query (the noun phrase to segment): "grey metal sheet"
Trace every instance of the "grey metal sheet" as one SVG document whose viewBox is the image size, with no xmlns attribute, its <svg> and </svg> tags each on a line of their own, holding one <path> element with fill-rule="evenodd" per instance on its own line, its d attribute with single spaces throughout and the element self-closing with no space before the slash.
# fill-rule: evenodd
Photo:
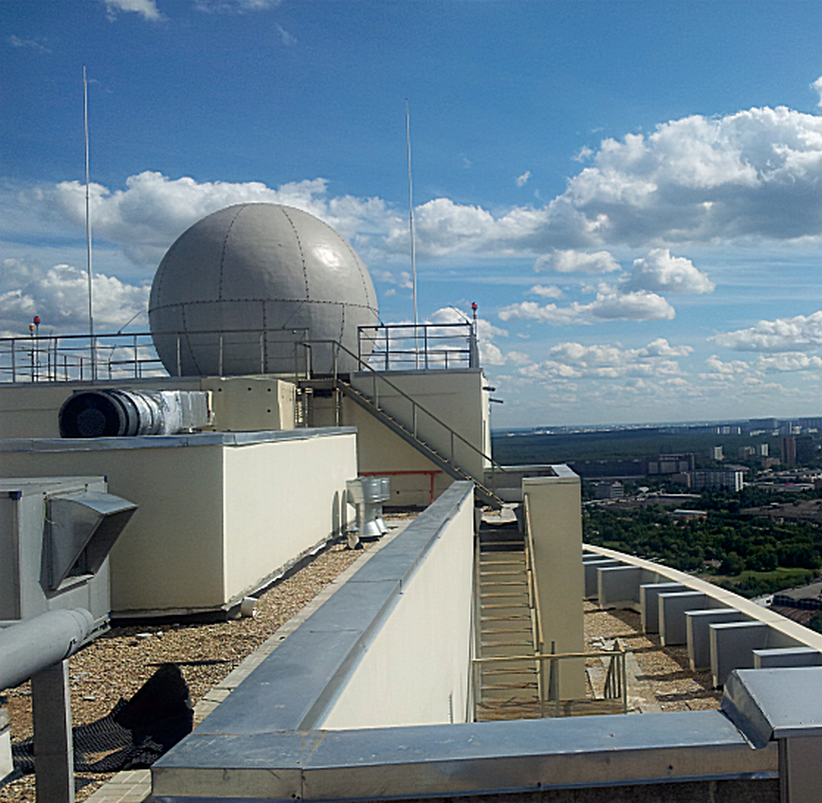
<svg viewBox="0 0 822 803">
<path fill-rule="evenodd" d="M 822 736 L 822 667 L 794 667 L 757 670 L 743 669 L 733 671 L 726 681 L 722 709 L 746 734 L 753 744 L 760 746 L 771 740 L 797 736 Z"/>
<path fill-rule="evenodd" d="M 224 776 L 212 776 L 215 784 L 209 792 L 214 799 L 240 795 L 240 769 L 245 773 L 244 784 L 257 772 L 262 777 L 301 766 L 303 781 L 300 796 L 305 799 L 340 799 L 342 789 L 345 797 L 356 799 L 385 796 L 409 797 L 444 794 L 465 794 L 676 779 L 742 777 L 777 771 L 776 750 L 754 751 L 727 718 L 717 711 L 656 714 L 577 718 L 372 729 L 300 734 L 306 745 L 298 749 L 294 733 L 264 733 L 241 741 L 225 735 L 209 736 L 196 730 L 183 745 L 155 763 L 155 794 L 159 799 L 168 796 L 175 778 L 189 795 L 193 790 L 181 784 L 193 768 L 208 766 L 228 771 Z"/>
</svg>

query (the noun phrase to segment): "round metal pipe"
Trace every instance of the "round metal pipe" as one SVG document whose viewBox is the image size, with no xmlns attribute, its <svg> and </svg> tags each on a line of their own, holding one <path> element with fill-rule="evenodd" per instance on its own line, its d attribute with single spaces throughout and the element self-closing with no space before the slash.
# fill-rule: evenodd
<svg viewBox="0 0 822 803">
<path fill-rule="evenodd" d="M 89 638 L 94 628 L 94 619 L 89 611 L 79 608 L 64 610 L 53 610 L 0 630 L 0 690 L 13 687 L 27 680 L 42 670 L 74 654 Z"/>
</svg>

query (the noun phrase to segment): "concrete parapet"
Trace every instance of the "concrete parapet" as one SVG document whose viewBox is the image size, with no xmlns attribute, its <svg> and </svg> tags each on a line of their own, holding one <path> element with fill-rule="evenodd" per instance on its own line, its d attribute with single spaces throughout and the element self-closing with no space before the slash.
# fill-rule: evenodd
<svg viewBox="0 0 822 803">
<path fill-rule="evenodd" d="M 671 593 L 661 593 L 658 598 L 659 620 L 659 633 L 663 646 L 670 646 L 687 644 L 687 630 L 686 611 L 710 608 L 711 599 L 705 594 L 697 591 L 680 591 Z"/>
<path fill-rule="evenodd" d="M 744 622 L 718 623 L 709 625 L 711 666 L 714 688 L 723 686 L 731 670 L 754 668 L 753 649 L 767 647 L 769 626 L 763 622 L 742 621 Z"/>
<path fill-rule="evenodd" d="M 810 647 L 789 647 L 787 648 L 769 648 L 753 650 L 754 669 L 760 669 L 782 667 L 822 666 L 822 653 Z"/>
<path fill-rule="evenodd" d="M 718 609 L 690 610 L 685 613 L 686 621 L 688 651 L 691 671 L 699 671 L 711 668 L 711 642 L 709 626 L 715 623 L 725 623 L 738 622 L 746 620 L 745 614 L 733 608 Z"/>
<path fill-rule="evenodd" d="M 675 582 L 648 583 L 640 586 L 640 603 L 642 628 L 645 633 L 659 633 L 659 606 L 658 601 L 660 593 L 686 590 L 684 585 Z"/>
<path fill-rule="evenodd" d="M 598 592 L 598 575 L 597 570 L 601 568 L 625 565 L 616 560 L 596 557 L 587 560 L 584 555 L 583 560 L 585 583 L 585 599 L 597 598 Z"/>
<path fill-rule="evenodd" d="M 643 567 L 627 565 L 620 566 L 597 568 L 597 574 L 598 590 L 597 594 L 600 607 L 605 608 L 625 608 L 640 611 L 640 585 L 654 583 L 659 580 L 660 575 Z"/>
</svg>

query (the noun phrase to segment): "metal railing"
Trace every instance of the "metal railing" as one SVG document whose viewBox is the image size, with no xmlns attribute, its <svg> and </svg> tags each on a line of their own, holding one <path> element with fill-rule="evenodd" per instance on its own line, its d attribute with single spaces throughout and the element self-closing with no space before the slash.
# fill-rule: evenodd
<svg viewBox="0 0 822 803">
<path fill-rule="evenodd" d="M 582 701 L 574 698 L 562 699 L 560 691 L 560 669 L 562 661 L 571 659 L 610 658 L 603 691 L 603 699 L 622 699 L 622 713 L 627 713 L 627 667 L 626 662 L 627 652 L 619 639 L 616 638 L 614 650 L 559 653 L 538 653 L 534 655 L 506 656 L 496 656 L 473 659 L 474 682 L 477 689 L 481 688 L 479 679 L 482 666 L 512 662 L 537 661 L 539 665 L 539 674 L 544 677 L 548 663 L 548 683 L 543 682 L 540 691 L 546 690 L 547 694 L 539 693 L 540 713 L 541 717 L 552 716 L 560 717 L 566 705 Z M 548 703 L 553 703 L 553 711 L 549 708 Z"/>
<path fill-rule="evenodd" d="M 419 432 L 422 421 L 434 423 L 448 440 L 450 457 L 448 459 L 452 465 L 459 466 L 455 459 L 455 444 L 459 443 L 478 456 L 495 471 L 505 472 L 505 468 L 499 464 L 434 414 L 421 405 L 382 373 L 338 342 L 329 340 L 306 343 L 308 347 L 325 344 L 334 346 L 333 380 L 339 381 L 338 359 L 340 354 L 344 354 L 356 361 L 362 373 L 368 374 L 371 380 L 372 392 L 370 397 L 355 387 L 350 386 L 363 395 L 384 414 L 395 417 L 397 412 L 380 406 L 380 388 L 387 387 L 394 394 L 402 398 L 409 406 L 409 414 L 401 423 L 416 439 L 421 439 Z M 430 441 L 440 439 L 422 439 L 431 446 Z"/>
<path fill-rule="evenodd" d="M 247 349 L 251 342 L 259 344 L 259 362 L 252 358 L 249 362 L 249 372 L 289 374 L 299 378 L 309 376 L 311 369 L 307 362 L 311 354 L 306 349 L 307 329 L 269 330 L 250 328 L 219 332 L 197 331 L 157 333 L 153 336 L 151 332 L 54 335 L 40 335 L 0 338 L 0 382 L 60 382 L 124 380 L 183 375 L 183 361 L 191 351 L 190 340 L 197 340 L 197 348 L 212 346 L 216 351 L 215 375 L 223 375 L 224 356 L 237 346 Z M 171 372 L 164 367 L 154 345 L 154 336 L 175 339 L 174 348 L 176 359 Z"/>
<path fill-rule="evenodd" d="M 358 358 L 362 361 L 367 358 L 370 364 L 383 371 L 396 370 L 417 370 L 471 368 L 479 368 L 476 332 L 472 321 L 454 323 L 432 324 L 398 324 L 358 327 Z"/>
</svg>

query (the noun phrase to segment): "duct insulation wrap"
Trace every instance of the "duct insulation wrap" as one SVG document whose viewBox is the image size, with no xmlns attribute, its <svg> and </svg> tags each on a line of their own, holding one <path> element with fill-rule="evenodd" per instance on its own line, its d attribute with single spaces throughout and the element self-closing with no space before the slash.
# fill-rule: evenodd
<svg viewBox="0 0 822 803">
<path fill-rule="evenodd" d="M 94 628 L 94 619 L 86 609 L 78 608 L 65 610 L 53 610 L 0 630 L 0 690 L 16 686 L 44 669 L 73 655 L 89 638 Z"/>
<path fill-rule="evenodd" d="M 59 425 L 61 438 L 81 438 L 154 435 L 168 435 L 204 427 L 212 423 L 208 391 L 144 391 L 109 389 L 96 390 L 75 392 L 62 406 L 59 413 Z"/>
</svg>

